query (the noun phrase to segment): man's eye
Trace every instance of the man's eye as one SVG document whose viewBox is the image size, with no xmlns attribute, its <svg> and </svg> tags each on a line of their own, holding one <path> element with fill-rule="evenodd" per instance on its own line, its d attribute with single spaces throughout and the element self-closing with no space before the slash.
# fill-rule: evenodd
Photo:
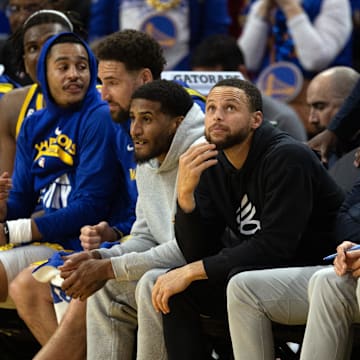
<svg viewBox="0 0 360 360">
<path fill-rule="evenodd" d="M 38 48 L 37 46 L 33 45 L 34 46 L 30 46 L 26 48 L 26 52 L 29 53 L 33 53 L 37 52 Z"/>
<path fill-rule="evenodd" d="M 78 67 L 79 70 L 86 70 L 87 68 L 87 64 L 79 64 Z"/>
<path fill-rule="evenodd" d="M 325 109 L 328 105 L 328 103 L 317 103 L 313 105 L 313 107 L 315 110 L 319 110 L 320 111 Z"/>
<path fill-rule="evenodd" d="M 106 86 L 117 86 L 119 83 L 115 81 L 108 81 L 107 83 L 106 81 Z"/>
</svg>

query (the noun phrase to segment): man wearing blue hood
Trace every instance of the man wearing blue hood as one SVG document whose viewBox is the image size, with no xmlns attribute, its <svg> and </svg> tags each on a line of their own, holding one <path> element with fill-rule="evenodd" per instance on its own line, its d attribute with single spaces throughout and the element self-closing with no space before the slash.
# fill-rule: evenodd
<svg viewBox="0 0 360 360">
<path fill-rule="evenodd" d="M 38 64 L 37 75 L 48 107 L 31 115 L 23 125 L 18 138 L 16 158 L 12 183 L 7 173 L 1 174 L 0 180 L 0 245 L 6 245 L 5 251 L 0 252 L 0 300 L 5 300 L 8 293 L 8 286 L 20 271 L 35 261 L 46 259 L 55 251 L 55 247 L 49 247 L 47 243 L 60 244 L 64 249 L 80 250 L 81 246 L 78 238 L 81 227 L 87 224 L 94 224 L 108 218 L 116 187 L 120 178 L 114 146 L 115 146 L 114 130 L 108 106 L 101 99 L 96 87 L 96 73 L 97 67 L 95 57 L 85 43 L 72 33 L 63 33 L 50 38 L 43 47 Z M 30 217 L 39 201 L 44 211 L 39 217 Z"/>
</svg>

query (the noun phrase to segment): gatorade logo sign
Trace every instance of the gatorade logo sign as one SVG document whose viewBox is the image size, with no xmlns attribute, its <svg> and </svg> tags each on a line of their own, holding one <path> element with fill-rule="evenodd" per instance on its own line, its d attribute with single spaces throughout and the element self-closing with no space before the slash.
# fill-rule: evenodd
<svg viewBox="0 0 360 360">
<path fill-rule="evenodd" d="M 188 86 L 193 89 L 205 96 L 209 93 L 210 89 L 219 81 L 224 79 L 231 78 L 244 79 L 243 75 L 239 72 L 233 71 L 163 71 L 161 77 L 162 79 L 171 80 L 175 80 L 184 82 Z"/>
</svg>

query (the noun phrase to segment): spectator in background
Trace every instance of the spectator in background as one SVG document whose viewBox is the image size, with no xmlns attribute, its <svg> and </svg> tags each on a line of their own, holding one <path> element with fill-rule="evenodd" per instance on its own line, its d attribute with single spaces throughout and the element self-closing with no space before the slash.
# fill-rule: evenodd
<svg viewBox="0 0 360 360">
<path fill-rule="evenodd" d="M 331 153 L 336 152 L 337 147 L 343 148 L 349 151 L 359 146 L 359 135 L 360 125 L 358 120 L 358 116 L 360 108 L 360 80 L 358 80 L 349 95 L 344 101 L 343 105 L 333 118 L 325 130 L 324 130 L 309 140 L 308 145 L 313 149 L 318 152 L 323 163 L 329 163 L 329 158 Z M 360 152 L 358 151 L 355 155 L 354 166 L 360 166 Z"/>
<path fill-rule="evenodd" d="M 248 70 L 252 72 L 259 88 L 269 95 L 290 103 L 298 113 L 308 130 L 308 108 L 306 104 L 306 90 L 309 80 L 318 72 L 328 67 L 337 65 L 352 66 L 351 36 L 352 32 L 351 6 L 348 0 L 304 0 L 300 1 L 288 0 L 256 0 L 251 2 L 246 22 L 238 42 L 243 50 Z"/>
<path fill-rule="evenodd" d="M 359 79 L 360 74 L 351 67 L 338 66 L 336 67 L 329 68 L 319 73 L 311 80 L 307 89 L 307 102 L 310 108 L 309 119 L 309 128 L 312 135 L 318 134 L 326 129 L 332 119 L 339 110 L 345 100 L 350 94 Z M 342 156 L 340 152 L 338 156 Z"/>
<path fill-rule="evenodd" d="M 30 15 L 39 10 L 45 9 L 64 10 L 64 0 L 9 0 L 9 1 L 6 7 L 6 15 L 9 22 L 11 34 L 14 34 L 22 25 Z M 0 63 L 5 67 L 4 74 L 7 78 L 0 79 L 9 84 L 14 88 L 32 83 L 32 81 L 24 72 L 19 70 L 13 60 L 16 57 L 14 53 L 15 47 L 11 35 L 0 43 Z"/>
<path fill-rule="evenodd" d="M 241 50 L 237 44 L 236 39 L 229 35 L 215 34 L 204 39 L 194 50 L 191 59 L 192 70 L 197 71 L 239 71 L 245 78 L 249 77 L 244 61 L 243 54 Z M 262 93 L 264 119 L 271 122 L 275 126 L 291 135 L 296 139 L 300 141 L 306 141 L 307 137 L 305 129 L 302 122 L 294 110 L 287 105 Z"/>
<path fill-rule="evenodd" d="M 166 1 L 150 0 L 133 1 L 129 0 L 115 1 L 93 1 L 89 29 L 89 39 L 93 40 L 109 31 L 114 32 L 116 25 L 121 29 L 135 29 L 145 32 L 157 40 L 162 47 L 167 61 L 166 69 L 183 70 L 190 70 L 189 55 L 196 45 L 208 35 L 216 33 L 228 34 L 230 21 L 226 0 L 209 0 L 205 1 L 197 0 L 170 0 Z M 118 26 L 113 15 L 116 10 L 119 16 Z"/>
</svg>

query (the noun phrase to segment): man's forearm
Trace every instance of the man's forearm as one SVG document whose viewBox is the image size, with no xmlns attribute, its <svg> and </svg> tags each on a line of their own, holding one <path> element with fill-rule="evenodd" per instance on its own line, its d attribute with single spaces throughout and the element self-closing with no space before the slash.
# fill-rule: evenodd
<svg viewBox="0 0 360 360">
<path fill-rule="evenodd" d="M 111 260 L 112 259 L 101 259 L 103 260 L 99 260 L 104 262 L 104 271 L 106 274 L 106 279 L 108 280 L 115 279 L 115 274 Z"/>
<path fill-rule="evenodd" d="M 186 272 L 186 276 L 189 280 L 191 282 L 199 280 L 204 280 L 208 278 L 205 270 L 204 265 L 202 260 L 201 260 L 188 264 L 184 266 L 184 271 Z"/>
<path fill-rule="evenodd" d="M 188 213 L 192 212 L 195 209 L 196 205 L 193 193 L 189 194 L 184 194 L 184 193 L 178 195 L 178 203 L 184 213 Z"/>
</svg>

